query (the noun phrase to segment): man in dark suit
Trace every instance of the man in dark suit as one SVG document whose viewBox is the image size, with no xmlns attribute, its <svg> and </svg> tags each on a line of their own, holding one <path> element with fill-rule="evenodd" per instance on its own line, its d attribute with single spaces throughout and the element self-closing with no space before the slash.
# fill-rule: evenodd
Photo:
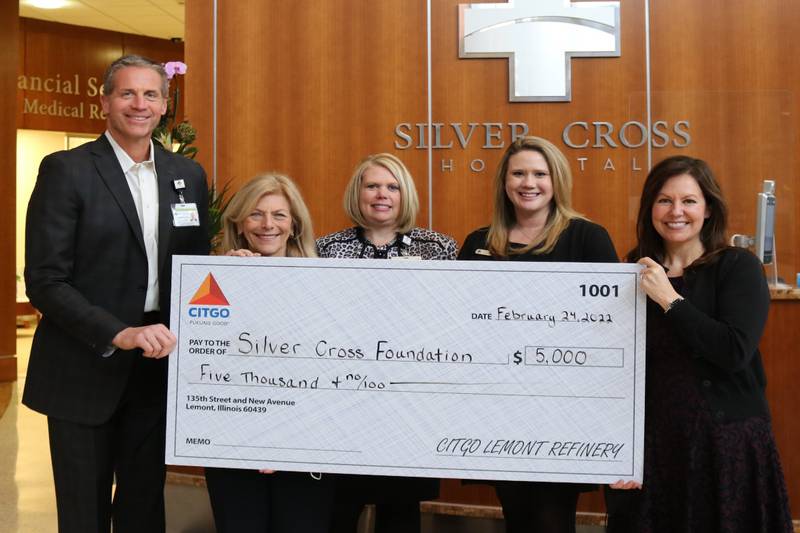
<svg viewBox="0 0 800 533">
<path fill-rule="evenodd" d="M 101 104 L 107 116 L 107 131 L 96 140 L 77 148 L 48 155 L 42 162 L 27 214 L 25 275 L 29 300 L 44 315 L 34 337 L 22 403 L 47 416 L 60 532 L 109 532 L 112 520 L 115 533 L 164 531 L 164 446 L 167 357 L 177 341 L 168 328 L 172 254 L 208 254 L 207 186 L 201 166 L 152 142 L 150 136 L 167 108 L 168 80 L 161 65 L 139 56 L 125 56 L 112 63 L 106 73 Z M 112 498 L 112 481 L 117 485 Z"/>
</svg>

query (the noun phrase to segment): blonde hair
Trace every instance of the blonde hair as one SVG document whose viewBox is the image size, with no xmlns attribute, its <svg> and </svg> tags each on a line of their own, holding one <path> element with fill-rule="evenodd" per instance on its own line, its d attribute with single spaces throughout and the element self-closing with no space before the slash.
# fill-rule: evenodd
<svg viewBox="0 0 800 533">
<path fill-rule="evenodd" d="M 292 233 L 287 242 L 287 256 L 294 257 L 317 257 L 316 247 L 310 215 L 299 190 L 293 181 L 285 175 L 274 173 L 269 173 L 254 177 L 241 188 L 230 201 L 223 215 L 223 233 L 222 248 L 223 252 L 237 249 L 248 248 L 248 244 L 239 230 L 239 226 L 253 210 L 263 196 L 271 194 L 278 194 L 284 196 L 289 204 L 292 223 Z"/>
<path fill-rule="evenodd" d="M 344 208 L 346 213 L 355 224 L 361 227 L 369 227 L 360 208 L 360 195 L 364 174 L 368 168 L 379 166 L 386 169 L 397 181 L 399 186 L 401 202 L 397 223 L 397 232 L 406 233 L 414 227 L 419 208 L 419 200 L 412 176 L 403 163 L 394 155 L 387 153 L 380 153 L 368 156 L 359 163 L 345 189 L 344 196 Z"/>
<path fill-rule="evenodd" d="M 525 136 L 517 139 L 509 146 L 499 163 L 495 177 L 495 197 L 493 215 L 487 238 L 487 247 L 493 255 L 505 257 L 511 254 L 523 254 L 531 251 L 535 254 L 546 254 L 553 250 L 561 234 L 567 227 L 572 219 L 583 218 L 581 214 L 574 210 L 571 205 L 572 174 L 567 159 L 555 145 L 545 139 L 532 136 Z M 553 189 L 553 195 L 546 223 L 540 236 L 523 248 L 509 248 L 509 232 L 517 222 L 513 204 L 506 193 L 505 186 L 509 160 L 512 156 L 524 150 L 539 152 L 544 158 L 549 168 Z"/>
</svg>

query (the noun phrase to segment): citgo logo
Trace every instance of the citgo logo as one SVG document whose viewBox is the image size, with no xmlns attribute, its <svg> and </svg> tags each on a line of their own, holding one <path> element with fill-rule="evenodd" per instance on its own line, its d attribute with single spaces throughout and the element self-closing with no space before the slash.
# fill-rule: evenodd
<svg viewBox="0 0 800 533">
<path fill-rule="evenodd" d="M 212 274 L 209 273 L 194 295 L 189 304 L 188 316 L 192 318 L 227 318 L 230 316 L 229 303 Z"/>
</svg>

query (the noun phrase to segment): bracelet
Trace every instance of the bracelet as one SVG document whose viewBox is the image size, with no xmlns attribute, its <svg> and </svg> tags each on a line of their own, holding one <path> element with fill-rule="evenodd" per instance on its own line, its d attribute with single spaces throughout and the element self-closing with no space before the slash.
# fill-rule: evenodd
<svg viewBox="0 0 800 533">
<path fill-rule="evenodd" d="M 664 309 L 664 314 L 666 314 L 679 304 L 679 303 L 683 301 L 685 299 L 682 297 L 678 297 L 669 303 L 665 310 Z"/>
</svg>

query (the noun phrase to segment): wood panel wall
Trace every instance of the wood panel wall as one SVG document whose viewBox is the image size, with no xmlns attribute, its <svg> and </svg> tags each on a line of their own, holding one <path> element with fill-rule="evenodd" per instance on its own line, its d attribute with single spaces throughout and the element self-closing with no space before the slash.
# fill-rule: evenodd
<svg viewBox="0 0 800 533">
<path fill-rule="evenodd" d="M 15 269 L 15 231 L 16 149 L 15 107 L 17 59 L 18 55 L 18 2 L 0 2 L 0 25 L 4 29 L 0 34 L 0 148 L 0 175 L 7 177 L 0 181 L 0 250 L 0 301 L 7 302 L 0 307 L 0 381 L 14 381 L 17 377 L 15 306 L 16 292 Z"/>
<path fill-rule="evenodd" d="M 296 2 L 246 0 L 218 5 L 218 180 L 239 185 L 260 171 L 274 169 L 288 173 L 302 186 L 319 235 L 350 225 L 341 208 L 342 190 L 358 160 L 367 154 L 386 150 L 400 155 L 415 176 L 424 209 L 419 221 L 462 240 L 469 231 L 489 222 L 491 179 L 503 149 L 484 149 L 480 143 L 433 150 L 431 211 L 428 207 L 428 154 L 425 148 L 398 149 L 397 123 L 423 123 L 427 120 L 426 7 L 425 0 L 320 0 Z M 671 129 L 679 121 L 689 122 L 690 146 L 653 148 L 653 162 L 677 153 L 703 158 L 714 168 L 730 204 L 730 233 L 752 233 L 755 225 L 755 196 L 763 179 L 774 178 L 778 183 L 777 237 L 780 275 L 790 281 L 799 267 L 800 232 L 796 227 L 800 205 L 797 118 L 800 69 L 793 62 L 799 46 L 794 38 L 800 31 L 800 8 L 791 0 L 737 0 L 734 6 L 687 0 L 649 0 L 652 121 L 666 121 Z M 508 103 L 508 65 L 505 59 L 458 59 L 457 0 L 436 0 L 431 3 L 432 116 L 435 123 L 501 123 L 508 143 L 508 122 L 527 122 L 531 133 L 551 139 L 563 149 L 574 170 L 574 207 L 608 228 L 621 256 L 632 246 L 639 193 L 647 171 L 647 148 L 604 147 L 572 149 L 560 140 L 564 127 L 572 121 L 608 122 L 618 130 L 627 121 L 647 122 L 645 0 L 621 1 L 622 55 L 618 58 L 572 59 L 572 103 Z M 207 0 L 187 1 L 187 58 L 196 63 L 189 87 L 189 116 L 207 115 L 211 109 L 210 58 L 212 3 Z M 779 378 L 769 392 L 783 457 L 792 454 L 798 422 L 789 415 L 798 409 L 790 387 Z M 491 492 L 444 482 L 443 500 L 493 503 Z M 786 471 L 792 500 L 800 502 L 800 466 L 789 461 Z M 765 358 L 797 365 L 783 344 L 765 350 Z M 211 138 L 203 132 L 200 143 L 202 161 L 210 160 Z M 586 509 L 600 509 L 599 494 L 582 498 Z M 780 318 L 771 318 L 777 325 L 769 337 L 793 328 Z M 483 171 L 470 170 L 469 163 L 478 159 L 486 164 Z M 785 305 L 777 305 L 771 317 L 782 315 Z"/>
<path fill-rule="evenodd" d="M 101 116 L 98 89 L 101 84 L 105 70 L 112 61 L 125 54 L 139 54 L 161 62 L 184 59 L 183 43 L 166 40 L 20 17 L 19 56 L 18 76 L 35 77 L 55 80 L 51 84 L 52 92 L 41 90 L 29 90 L 20 89 L 16 92 L 16 128 L 99 134 L 105 130 L 105 118 Z M 184 81 L 182 76 L 177 76 L 177 87 L 182 89 Z M 70 116 L 74 107 L 83 112 L 81 116 Z M 34 107 L 39 110 L 41 105 L 45 108 L 41 113 L 33 112 Z"/>
<path fill-rule="evenodd" d="M 212 151 L 213 141 L 213 90 L 214 86 L 213 67 L 213 0 L 191 0 L 191 4 L 185 9 L 185 31 L 186 41 L 194 44 L 185 47 L 185 62 L 188 67 L 185 79 L 187 89 L 184 93 L 186 118 L 197 128 L 197 137 L 195 144 L 199 149 L 195 159 L 203 166 L 210 180 L 214 180 Z"/>
<path fill-rule="evenodd" d="M 651 1 L 653 114 L 660 116 L 671 114 L 692 119 L 693 140 L 690 153 L 707 160 L 721 183 L 730 209 L 729 229 L 734 233 L 754 233 L 756 195 L 763 179 L 775 179 L 778 205 L 776 232 L 779 274 L 791 284 L 800 268 L 800 160 L 797 155 L 800 144 L 797 114 L 800 110 L 800 70 L 793 60 L 800 52 L 796 36 L 800 28 L 800 6 L 792 0 L 738 0 L 727 9 L 714 2 L 694 2 L 690 0 Z M 676 153 L 674 149 L 664 149 L 658 156 Z"/>
<path fill-rule="evenodd" d="M 425 3 L 391 0 L 377 2 L 333 0 L 324 2 L 240 2 L 224 4 L 218 18 L 218 181 L 240 184 L 260 172 L 275 170 L 287 173 L 299 182 L 312 209 L 318 235 L 349 224 L 341 208 L 342 190 L 358 160 L 367 154 L 391 150 L 394 124 L 406 120 L 425 121 Z M 211 2 L 194 0 L 187 5 L 187 57 L 190 61 L 189 117 L 207 114 L 211 104 L 211 76 L 199 74 L 195 66 L 210 68 L 209 60 L 197 58 L 208 51 L 211 32 Z M 402 155 L 416 176 L 423 176 L 427 158 L 421 150 Z M 204 132 L 198 143 L 201 161 L 210 162 L 211 141 Z M 192 40 L 192 34 L 205 36 L 199 42 Z M 196 75 L 202 84 L 193 83 Z M 423 202 L 428 201 L 423 189 Z"/>
</svg>

